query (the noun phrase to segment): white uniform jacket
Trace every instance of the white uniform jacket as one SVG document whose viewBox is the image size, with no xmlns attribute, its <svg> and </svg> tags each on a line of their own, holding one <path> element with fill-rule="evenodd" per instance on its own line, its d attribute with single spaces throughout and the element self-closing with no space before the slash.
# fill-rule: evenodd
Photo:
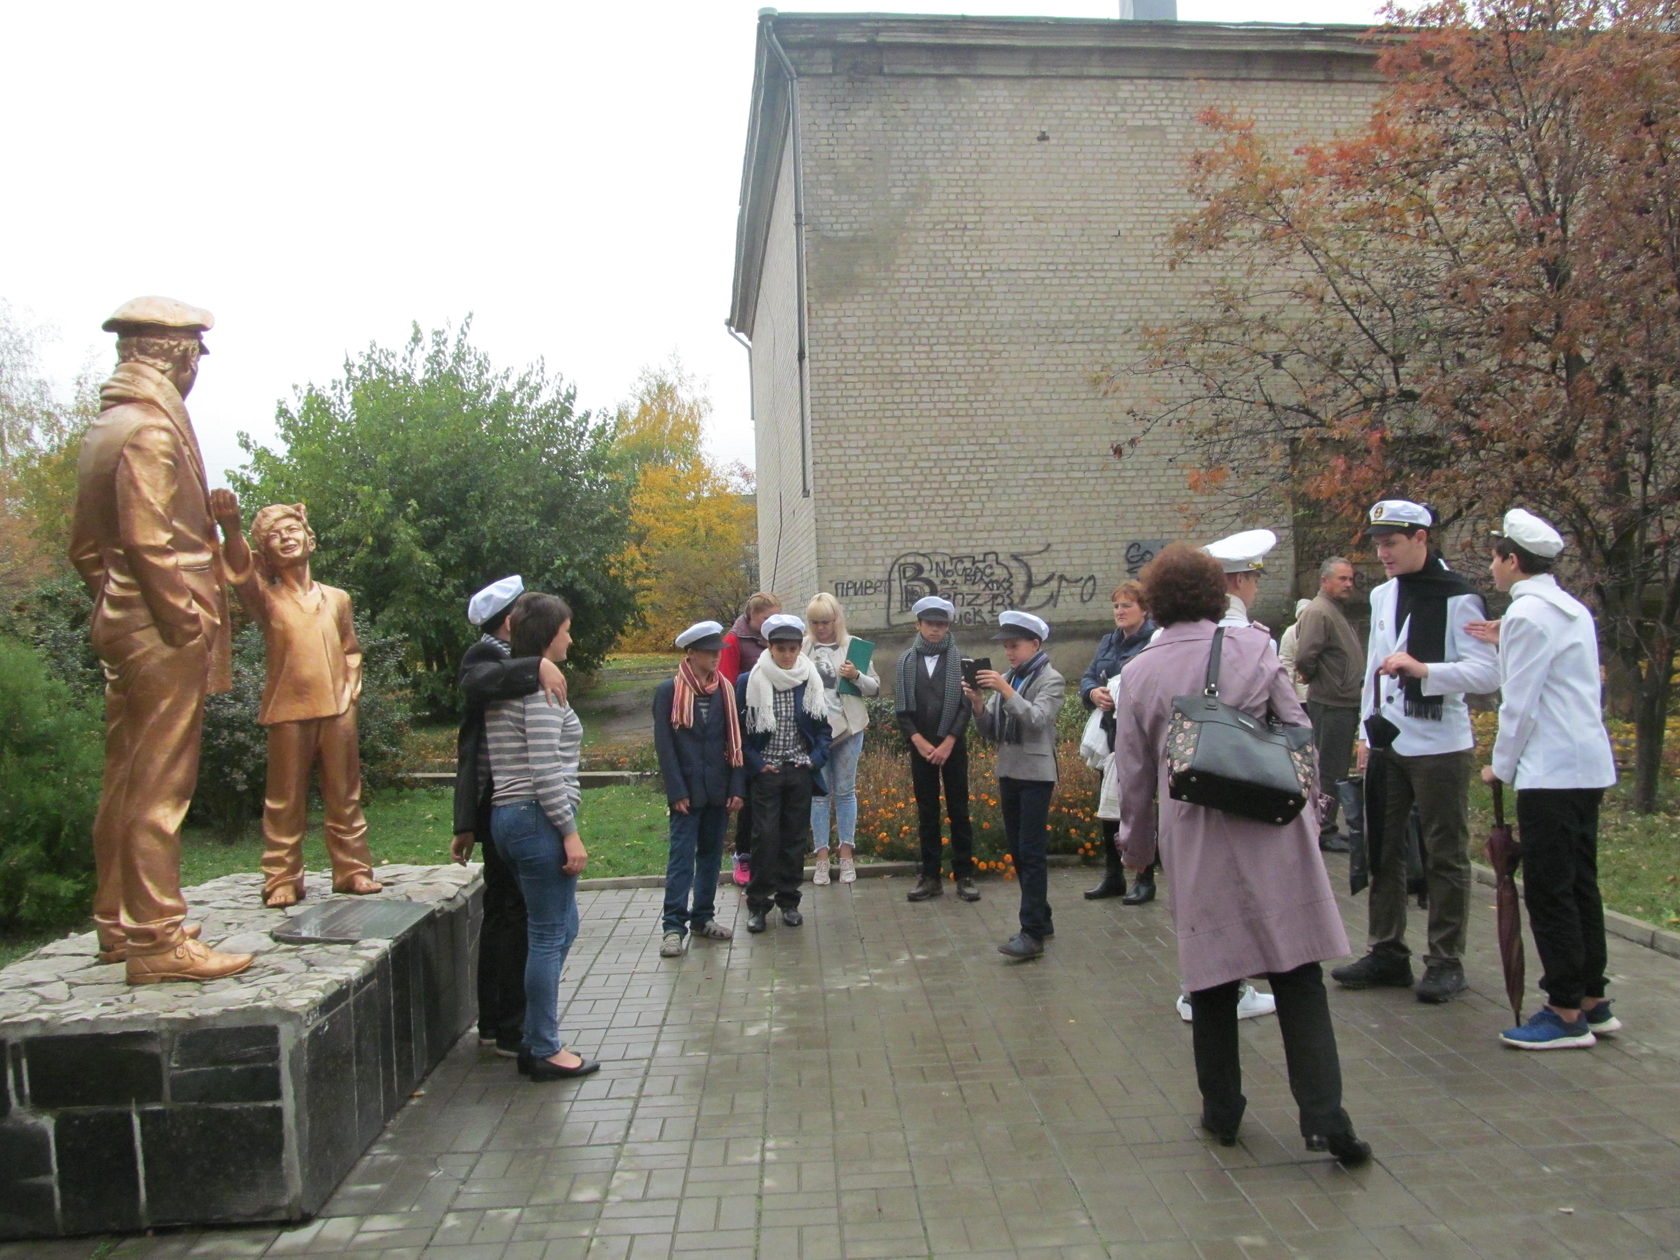
<svg viewBox="0 0 1680 1260">
<path fill-rule="evenodd" d="M 1401 679 L 1386 677 L 1372 681 L 1377 665 L 1405 642 L 1407 627 L 1394 624 L 1399 585 L 1397 578 L 1375 587 L 1370 596 L 1371 622 L 1361 708 L 1360 740 L 1364 739 L 1364 721 L 1379 709 L 1400 731 L 1390 751 L 1401 756 L 1433 755 L 1472 749 L 1474 740 L 1464 693 L 1492 693 L 1499 685 L 1498 655 L 1493 647 L 1469 636 L 1467 623 L 1485 616 L 1479 600 L 1471 595 L 1454 596 L 1448 599 L 1445 660 L 1429 663 L 1429 672 L 1420 685 L 1424 695 L 1444 697 L 1441 721 L 1406 715 Z"/>
<path fill-rule="evenodd" d="M 1550 573 L 1525 578 L 1510 587 L 1512 602 L 1502 622 L 1498 653 L 1502 699 L 1492 761 L 1495 775 L 1518 789 L 1587 789 L 1608 787 L 1617 780 L 1611 744 L 1603 722 L 1599 655 L 1593 616 L 1583 604 L 1560 588 Z"/>
</svg>

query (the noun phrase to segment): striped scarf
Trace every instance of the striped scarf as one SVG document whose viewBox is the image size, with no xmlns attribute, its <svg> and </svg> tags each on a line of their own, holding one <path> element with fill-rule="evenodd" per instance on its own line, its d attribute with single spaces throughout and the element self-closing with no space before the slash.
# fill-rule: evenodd
<svg viewBox="0 0 1680 1260">
<path fill-rule="evenodd" d="M 939 645 L 931 645 L 917 632 L 910 648 L 899 658 L 897 670 L 897 714 L 914 714 L 916 707 L 915 691 L 918 670 L 926 669 L 921 658 L 932 656 L 942 658 L 941 665 L 935 669 L 933 677 L 941 689 L 942 708 L 938 727 L 932 738 L 938 740 L 961 733 L 968 719 L 968 705 L 962 693 L 961 658 L 953 635 L 949 631 Z"/>
<path fill-rule="evenodd" d="M 714 671 L 708 684 L 702 684 L 693 670 L 689 661 L 685 658 L 679 665 L 675 680 L 670 721 L 673 727 L 680 729 L 693 729 L 695 700 L 697 695 L 716 696 L 723 706 L 726 717 L 726 744 L 728 765 L 739 768 L 743 763 L 741 730 L 733 688 L 722 684 L 721 675 Z"/>
</svg>

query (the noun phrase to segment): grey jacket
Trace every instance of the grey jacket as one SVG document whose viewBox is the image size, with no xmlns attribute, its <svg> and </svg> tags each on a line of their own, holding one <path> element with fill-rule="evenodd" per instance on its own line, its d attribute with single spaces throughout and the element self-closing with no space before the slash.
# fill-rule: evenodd
<svg viewBox="0 0 1680 1260">
<path fill-rule="evenodd" d="M 1058 720 L 1065 693 L 1065 680 L 1053 667 L 1047 663 L 1024 690 L 1019 690 L 1006 701 L 1000 692 L 992 692 L 975 722 L 982 736 L 998 745 L 996 772 L 998 777 L 1055 782 L 1058 778 L 1055 750 Z M 1002 716 L 1005 706 L 1021 725 L 1021 743 L 1001 743 Z"/>
</svg>

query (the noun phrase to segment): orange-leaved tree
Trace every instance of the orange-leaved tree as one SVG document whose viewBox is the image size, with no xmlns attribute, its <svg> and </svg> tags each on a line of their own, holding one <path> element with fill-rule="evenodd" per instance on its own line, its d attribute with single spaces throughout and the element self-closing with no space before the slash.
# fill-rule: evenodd
<svg viewBox="0 0 1680 1260">
<path fill-rule="evenodd" d="M 1584 583 L 1600 613 L 1608 660 L 1636 727 L 1636 808 L 1655 809 L 1680 614 L 1680 0 L 1447 0 L 1387 16 L 1395 25 L 1374 33 L 1387 86 L 1364 129 L 1334 141 L 1281 150 L 1233 115 L 1206 114 L 1215 139 L 1193 162 L 1192 187 L 1203 206 L 1174 232 L 1175 262 L 1200 280 L 1203 302 L 1184 317 L 1150 332 L 1148 353 L 1110 378 L 1159 377 L 1161 401 L 1133 409 L 1137 432 L 1115 446 L 1122 456 L 1147 430 L 1176 425 L 1202 467 L 1201 485 L 1264 498 L 1304 519 L 1344 519 L 1352 536 L 1366 504 L 1392 492 L 1433 503 L 1447 524 L 1484 525 L 1518 504 L 1552 519 L 1570 541 L 1571 580 Z M 1251 475 L 1220 480 L 1205 473 L 1235 467 Z"/>
</svg>

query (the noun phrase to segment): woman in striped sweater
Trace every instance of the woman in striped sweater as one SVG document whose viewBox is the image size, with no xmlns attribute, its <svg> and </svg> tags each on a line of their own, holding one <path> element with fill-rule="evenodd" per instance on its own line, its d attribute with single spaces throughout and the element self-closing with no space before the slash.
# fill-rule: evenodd
<svg viewBox="0 0 1680 1260">
<path fill-rule="evenodd" d="M 576 885 L 588 858 L 577 827 L 582 724 L 573 709 L 541 693 L 495 702 L 486 709 L 486 744 L 494 780 L 490 833 L 501 855 L 515 873 L 526 904 L 529 945 L 525 972 L 526 1012 L 518 1069 L 535 1082 L 588 1075 L 600 1066 L 564 1048 L 559 1032 L 558 988 L 563 965 L 578 928 Z M 518 657 L 541 656 L 557 664 L 565 660 L 571 640 L 570 607 L 559 597 L 532 593 L 521 598 L 512 615 L 511 649 Z"/>
</svg>

